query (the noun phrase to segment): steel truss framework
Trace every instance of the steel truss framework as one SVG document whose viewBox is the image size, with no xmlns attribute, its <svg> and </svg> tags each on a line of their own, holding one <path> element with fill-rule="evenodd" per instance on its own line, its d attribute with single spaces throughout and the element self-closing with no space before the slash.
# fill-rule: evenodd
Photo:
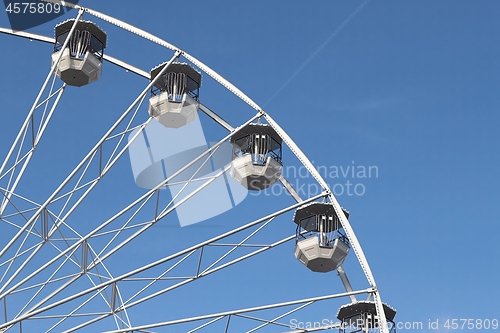
<svg viewBox="0 0 500 333">
<path fill-rule="evenodd" d="M 155 328 L 191 323 L 197 325 L 188 332 L 199 331 L 221 321 L 226 321 L 225 332 L 229 332 L 231 319 L 238 317 L 257 322 L 257 326 L 248 332 L 254 332 L 271 325 L 291 329 L 291 325 L 280 322 L 281 319 L 312 304 L 340 297 L 349 297 L 352 302 L 356 300 L 355 295 L 366 294 L 374 299 L 380 320 L 380 331 L 388 332 L 380 296 L 370 268 L 354 232 L 332 192 L 313 165 L 285 131 L 274 121 L 272 117 L 241 91 L 210 68 L 184 51 L 153 35 L 119 20 L 93 10 L 63 1 L 46 0 L 79 10 L 77 18 L 69 34 L 73 34 L 77 22 L 86 13 L 130 32 L 173 51 L 173 55 L 156 79 L 151 80 L 131 104 L 52 194 L 41 205 L 19 194 L 15 191 L 29 163 L 66 88 L 65 84 L 59 87 L 55 74 L 56 61 L 49 73 L 0 169 L 0 180 L 2 232 L 9 233 L 9 241 L 0 248 L 0 305 L 5 315 L 0 324 L 0 331 L 21 331 L 24 321 L 50 320 L 52 324 L 45 332 L 73 332 L 111 318 L 117 327 L 113 332 L 149 332 Z M 175 177 L 200 161 L 205 165 L 218 148 L 240 129 L 257 119 L 264 119 L 280 136 L 285 144 L 324 190 L 320 195 L 302 199 L 287 179 L 282 175 L 279 180 L 297 203 L 284 208 L 213 238 L 115 277 L 103 262 L 121 250 L 190 198 L 223 175 L 226 169 L 197 183 L 199 187 L 177 202 L 164 199 L 160 194 L 161 189 L 172 185 Z M 164 294 L 293 240 L 295 235 L 263 243 L 250 242 L 281 215 L 294 210 L 304 204 L 319 200 L 327 201 L 334 207 L 370 287 L 362 290 L 353 290 L 342 267 L 337 270 L 345 289 L 345 293 L 274 304 L 134 327 L 128 314 L 129 309 Z M 199 109 L 228 131 L 228 135 L 154 188 L 148 191 L 88 233 L 81 234 L 71 226 L 70 216 L 111 170 L 152 119 L 140 122 L 137 115 L 151 87 L 172 62 L 181 57 L 196 66 L 255 110 L 256 114 L 241 126 L 233 127 L 214 111 L 202 104 Z M 103 59 L 150 80 L 149 73 L 106 54 Z M 0 32 L 50 43 L 54 42 L 53 38 L 1 28 Z M 282 315 L 266 319 L 249 314 L 277 308 L 288 308 Z M 189 265 L 189 274 L 177 274 L 177 268 L 185 264 Z M 221 255 L 210 255 L 214 248 L 227 250 Z M 295 332 L 309 332 L 333 328 L 299 329 Z M 192 183 L 200 170 L 200 166 L 183 187 Z M 64 315 L 56 311 L 64 308 Z M 126 138 L 133 132 L 131 140 Z"/>
</svg>

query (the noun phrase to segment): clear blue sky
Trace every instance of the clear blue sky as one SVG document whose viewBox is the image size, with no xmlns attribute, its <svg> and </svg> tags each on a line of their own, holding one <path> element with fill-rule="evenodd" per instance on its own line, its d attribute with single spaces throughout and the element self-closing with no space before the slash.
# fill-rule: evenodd
<svg viewBox="0 0 500 333">
<path fill-rule="evenodd" d="M 342 193 L 337 198 L 351 213 L 350 220 L 371 265 L 383 300 L 398 309 L 397 322 L 423 322 L 425 333 L 428 321 L 465 318 L 499 319 L 496 284 L 500 270 L 498 239 L 500 234 L 498 192 L 500 81 L 500 3 L 493 1 L 400 1 L 396 0 L 340 1 L 235 2 L 231 1 L 147 2 L 80 0 L 81 5 L 106 13 L 150 32 L 189 52 L 233 83 L 271 114 L 316 165 L 328 169 L 373 166 L 371 178 L 326 175 L 325 180 L 340 191 L 347 181 L 360 185 L 364 195 Z M 340 292 L 344 289 L 335 273 L 324 274 L 312 273 L 294 259 L 292 242 L 181 288 L 131 312 L 134 325 Z M 58 185 L 148 83 L 143 79 L 105 62 L 101 80 L 87 87 L 68 89 L 18 191 L 41 203 Z M 1 156 L 5 156 L 50 67 L 51 45 L 0 34 L 2 75 L 0 92 Z M 234 210 L 193 227 L 180 228 L 175 215 L 170 215 L 122 253 L 130 262 L 110 261 L 118 274 L 243 224 L 241 216 L 257 217 L 293 203 L 286 195 L 250 198 Z M 83 232 L 103 221 L 145 191 L 135 186 L 127 155 L 72 217 L 71 225 Z M 170 58 L 172 53 L 87 15 L 108 33 L 109 47 L 104 52 L 147 71 Z M 200 100 L 235 125 L 241 124 L 255 113 L 204 75 Z M 308 310 L 290 317 L 303 321 L 334 319 L 339 303 L 331 302 L 326 309 Z M 296 231 L 288 214 L 262 237 L 277 240 Z M 352 252 L 344 265 L 355 288 L 368 287 Z M 210 123 L 205 135 L 213 141 L 225 134 Z M 53 34 L 54 21 L 30 31 L 49 36 Z M 284 164 L 298 166 L 290 151 L 285 149 Z M 0 13 L 0 26 L 8 27 L 7 15 Z M 141 121 L 147 120 L 147 110 L 143 107 Z M 299 184 L 310 184 L 312 179 L 300 179 Z"/>
</svg>

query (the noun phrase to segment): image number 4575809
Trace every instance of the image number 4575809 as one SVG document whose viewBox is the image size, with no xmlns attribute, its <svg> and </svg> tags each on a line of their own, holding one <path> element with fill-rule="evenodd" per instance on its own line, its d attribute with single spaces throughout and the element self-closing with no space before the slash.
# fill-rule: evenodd
<svg viewBox="0 0 500 333">
<path fill-rule="evenodd" d="M 72 8 L 67 8 L 61 5 L 61 1 L 50 0 L 44 1 L 37 0 L 18 2 L 20 1 L 4 0 L 5 8 L 10 24 L 12 30 L 17 31 L 23 31 L 51 21 L 63 15 Z M 75 0 L 71 2 L 76 5 L 79 0 Z"/>
</svg>

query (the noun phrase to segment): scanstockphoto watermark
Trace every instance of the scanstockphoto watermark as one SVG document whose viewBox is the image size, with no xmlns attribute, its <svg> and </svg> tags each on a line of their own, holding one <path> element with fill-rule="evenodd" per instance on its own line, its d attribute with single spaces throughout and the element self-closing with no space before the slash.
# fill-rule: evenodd
<svg viewBox="0 0 500 333">
<path fill-rule="evenodd" d="M 442 318 L 440 319 L 429 319 L 426 321 L 405 321 L 387 322 L 387 327 L 389 331 L 393 332 L 394 328 L 397 331 L 443 331 L 486 331 L 499 329 L 499 320 L 496 318 Z M 371 329 L 379 329 L 378 321 L 358 319 L 352 319 L 342 322 L 326 318 L 318 321 L 302 321 L 294 318 L 289 321 L 289 327 L 292 329 L 319 329 L 323 330 L 336 329 L 342 329 L 347 331 L 360 332 L 360 329 L 367 328 L 371 333 Z"/>
<path fill-rule="evenodd" d="M 335 196 L 364 196 L 367 192 L 367 180 L 379 179 L 379 167 L 375 165 L 362 165 L 358 164 L 353 160 L 350 165 L 333 165 L 329 166 L 321 165 L 314 165 L 316 170 L 327 183 Z M 322 189 L 319 184 L 315 182 L 313 177 L 304 165 L 297 167 L 297 166 L 290 165 L 283 168 L 282 173 L 288 181 L 294 188 L 301 197 L 309 197 L 317 195 L 321 193 Z M 261 191 L 250 191 L 250 195 L 257 196 L 261 195 L 268 196 L 278 196 L 284 194 L 290 194 L 281 184 L 277 183 Z"/>
<path fill-rule="evenodd" d="M 289 323 L 291 329 L 297 329 L 301 330 L 308 329 L 333 330 L 341 329 L 347 331 L 360 332 L 360 329 L 367 328 L 370 332 L 374 329 L 378 329 L 379 327 L 378 322 L 367 322 L 362 319 L 355 319 L 345 322 L 325 318 L 319 321 L 301 321 L 297 319 L 291 319 Z M 420 321 L 414 322 L 387 322 L 387 328 L 390 332 L 394 329 L 399 330 L 410 330 L 412 331 L 424 329 L 424 323 Z"/>
</svg>

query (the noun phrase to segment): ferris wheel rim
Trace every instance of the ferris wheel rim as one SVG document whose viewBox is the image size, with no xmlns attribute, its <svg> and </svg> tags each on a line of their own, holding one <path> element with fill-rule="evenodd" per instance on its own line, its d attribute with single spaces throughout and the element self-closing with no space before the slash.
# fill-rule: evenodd
<svg viewBox="0 0 500 333">
<path fill-rule="evenodd" d="M 196 58 L 180 48 L 177 47 L 161 38 L 154 35 L 142 29 L 136 27 L 126 22 L 87 7 L 82 6 L 67 1 L 53 0 L 41 0 L 50 3 L 58 3 L 66 7 L 82 11 L 134 34 L 173 51 L 178 52 L 184 57 L 218 82 L 246 103 L 259 112 L 263 112 L 263 109 L 253 100 L 238 88 L 211 68 Z"/>
<path fill-rule="evenodd" d="M 214 79 L 239 98 L 258 111 L 258 115 L 264 117 L 271 126 L 275 129 L 295 155 L 299 158 L 300 162 L 305 166 L 327 193 L 330 202 L 336 210 L 340 206 L 335 197 L 322 177 L 302 151 L 298 147 L 288 134 L 256 103 L 235 86 L 219 74 L 199 60 L 188 53 L 157 37 L 141 29 L 135 27 L 125 22 L 88 8 L 64 1 L 59 1 L 62 5 L 82 11 L 115 25 L 120 28 L 165 47 L 184 57 Z M 341 218 L 341 222 L 344 227 L 348 229 L 347 233 L 349 239 L 353 238 L 355 244 L 353 248 L 367 278 L 374 291 L 377 308 L 383 315 L 383 309 L 374 279 L 370 268 L 355 234 L 346 218 L 342 220 L 343 214 L 341 210 L 337 212 Z M 108 56 L 108 61 L 113 62 L 120 67 L 120 64 L 133 67 L 115 58 Z M 146 72 L 134 67 L 134 73 L 147 78 Z M 48 2 L 57 2 L 54 0 L 42 0 Z M 231 128 L 233 133 L 237 129 Z M 44 41 L 50 41 L 47 37 Z M 385 320 L 384 315 L 381 320 Z M 378 309 L 379 305 L 382 308 Z M 28 38 L 27 36 L 20 36 Z"/>
</svg>

